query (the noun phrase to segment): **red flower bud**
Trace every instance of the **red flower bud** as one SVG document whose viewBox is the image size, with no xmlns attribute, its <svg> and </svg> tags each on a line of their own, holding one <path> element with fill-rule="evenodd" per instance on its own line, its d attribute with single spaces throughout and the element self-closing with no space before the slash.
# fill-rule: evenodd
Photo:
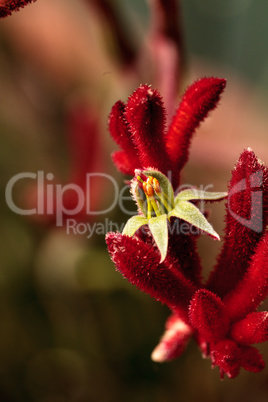
<svg viewBox="0 0 268 402">
<path fill-rule="evenodd" d="M 249 314 L 243 319 L 233 324 L 231 330 L 231 335 L 232 339 L 241 344 L 246 345 L 265 342 L 268 338 L 268 312 L 254 312 Z"/>
<path fill-rule="evenodd" d="M 207 342 L 216 342 L 223 338 L 226 334 L 229 328 L 229 320 L 227 315 L 225 306 L 218 296 L 209 291 L 204 289 L 199 289 L 195 294 L 190 304 L 189 314 L 192 325 L 198 330 L 198 332 L 202 338 L 206 339 Z"/>
<path fill-rule="evenodd" d="M 196 289 L 194 285 L 184 277 L 184 275 L 171 266 L 168 266 L 164 263 L 159 264 L 159 252 L 149 244 L 144 243 L 142 240 L 117 233 L 110 232 L 106 235 L 106 239 L 108 250 L 117 269 L 133 284 L 146 293 L 166 304 L 173 310 L 184 311 L 183 314 L 187 321 L 187 306 L 193 294 Z"/>
<path fill-rule="evenodd" d="M 177 111 L 168 130 L 166 141 L 169 154 L 176 166 L 179 172 L 188 160 L 190 143 L 195 130 L 206 117 L 210 111 L 216 107 L 220 99 L 220 95 L 223 91 L 226 85 L 226 79 L 212 78 L 202 78 L 189 86 L 184 95 Z"/>
<path fill-rule="evenodd" d="M 252 150 L 248 149 L 242 153 L 233 172 L 229 187 L 228 201 L 226 207 L 226 216 L 225 241 L 220 255 L 218 258 L 218 263 L 211 274 L 207 286 L 212 290 L 222 297 L 231 291 L 242 278 L 248 267 L 251 257 L 256 250 L 257 245 L 264 233 L 268 217 L 268 169 L 258 159 Z"/>
</svg>

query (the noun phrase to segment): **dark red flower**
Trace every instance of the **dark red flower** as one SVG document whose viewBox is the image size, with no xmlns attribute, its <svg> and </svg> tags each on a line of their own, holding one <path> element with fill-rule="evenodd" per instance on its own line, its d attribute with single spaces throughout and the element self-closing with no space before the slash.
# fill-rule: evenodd
<svg viewBox="0 0 268 402">
<path fill-rule="evenodd" d="M 151 355 L 154 361 L 161 362 L 174 359 L 182 353 L 189 339 L 193 335 L 204 357 L 210 357 L 213 366 L 219 366 L 221 378 L 226 374 L 230 378 L 236 377 L 241 368 L 253 372 L 260 372 L 264 367 L 264 362 L 259 352 L 252 344 L 263 342 L 268 339 L 268 312 L 255 311 L 268 294 L 268 234 L 266 229 L 268 216 L 268 170 L 257 158 L 252 150 L 247 149 L 241 155 L 233 172 L 228 188 L 229 192 L 226 204 L 226 222 L 224 243 L 217 262 L 207 282 L 202 283 L 201 272 L 202 268 L 196 248 L 197 236 L 193 235 L 192 226 L 188 224 L 189 233 L 174 230 L 174 224 L 181 224 L 182 220 L 171 213 L 167 216 L 173 216 L 168 225 L 168 248 L 165 258 L 160 261 L 158 238 L 154 239 L 154 233 L 148 229 L 151 220 L 140 216 L 132 221 L 144 225 L 130 237 L 117 233 L 108 233 L 106 239 L 110 255 L 117 268 L 132 284 L 168 306 L 173 312 L 166 325 L 166 330 L 158 345 Z M 178 185 L 180 172 L 188 158 L 190 141 L 195 130 L 211 109 L 215 109 L 225 85 L 225 80 L 214 78 L 205 78 L 196 82 L 187 90 L 168 130 L 165 129 L 165 112 L 159 93 L 146 85 L 140 86 L 130 97 L 126 106 L 121 102 L 117 102 L 111 112 L 109 123 L 111 134 L 121 148 L 113 157 L 117 167 L 125 173 L 132 174 L 138 169 L 138 179 L 142 182 L 141 186 L 150 202 L 150 195 L 158 192 L 152 168 L 172 177 L 173 188 Z M 165 201 L 160 193 L 158 206 L 164 209 Z M 142 202 L 137 198 L 142 213 L 143 209 Z M 138 184 L 135 191 L 139 191 Z"/>
<path fill-rule="evenodd" d="M 21 8 L 22 8 L 28 4 L 29 4 L 36 1 L 37 0 L 0 0 L 0 18 L 3 18 L 8 16 L 12 14 L 13 11 L 17 11 Z"/>
<path fill-rule="evenodd" d="M 205 118 L 211 110 L 215 108 L 226 85 L 226 80 L 217 78 L 202 78 L 191 85 L 185 93 L 169 128 L 166 133 L 166 114 L 160 94 L 147 85 L 142 85 L 130 96 L 126 105 L 120 101 L 113 106 L 109 119 L 109 129 L 112 136 L 122 150 L 114 153 L 113 158 L 115 165 L 124 173 L 133 176 L 136 169 L 154 168 L 165 174 L 172 173 L 172 182 L 174 189 L 179 183 L 179 174 L 181 169 L 187 161 L 191 139 L 196 129 Z"/>
<path fill-rule="evenodd" d="M 164 262 L 159 264 L 159 253 L 155 248 L 139 239 L 112 232 L 107 234 L 106 240 L 111 257 L 117 268 L 130 282 L 149 294 L 156 299 L 168 305 L 172 310 L 177 311 L 187 317 L 186 310 L 192 296 L 197 287 L 189 280 L 185 276 L 178 268 L 178 264 L 166 263 Z"/>
<path fill-rule="evenodd" d="M 229 187 L 229 195 L 226 207 L 226 218 L 225 241 L 218 262 L 210 276 L 207 286 L 215 291 L 221 296 L 223 296 L 233 289 L 242 278 L 249 265 L 251 256 L 254 254 L 257 244 L 262 237 L 266 229 L 268 214 L 268 169 L 263 163 L 259 161 L 252 150 L 247 149 L 241 155 L 233 172 Z M 235 254 L 233 250 L 237 250 Z"/>
<path fill-rule="evenodd" d="M 226 81 L 224 79 L 214 78 L 215 77 L 201 79 L 192 84 L 185 93 L 180 104 L 177 112 L 174 117 L 167 133 L 167 146 L 169 154 L 173 162 L 179 171 L 181 170 L 187 161 L 189 156 L 189 148 L 190 142 L 195 131 L 202 121 L 207 117 L 208 113 L 216 107 L 220 99 L 220 95 L 223 91 L 226 85 Z"/>
</svg>

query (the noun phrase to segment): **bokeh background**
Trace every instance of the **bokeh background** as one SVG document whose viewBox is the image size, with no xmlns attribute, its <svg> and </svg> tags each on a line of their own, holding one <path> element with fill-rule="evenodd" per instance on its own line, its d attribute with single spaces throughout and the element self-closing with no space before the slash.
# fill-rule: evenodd
<svg viewBox="0 0 268 402">
<path fill-rule="evenodd" d="M 140 83 L 157 84 L 150 39 L 151 17 L 146 0 L 39 0 L 0 22 L 0 241 L 0 401 L 67 402 L 117 402 L 222 401 L 265 402 L 268 397 L 268 369 L 257 375 L 242 371 L 237 379 L 220 381 L 218 369 L 211 370 L 209 361 L 203 360 L 193 341 L 179 360 L 165 364 L 154 364 L 149 357 L 162 334 L 165 320 L 169 313 L 166 308 L 134 288 L 116 272 L 106 250 L 104 236 L 101 230 L 88 239 L 86 235 L 66 233 L 66 227 L 56 227 L 53 214 L 22 216 L 12 212 L 5 201 L 5 188 L 14 175 L 24 172 L 52 174 L 54 180 L 44 182 L 54 185 L 74 182 L 83 187 L 85 172 L 100 172 L 114 177 L 120 187 L 124 187 L 124 179 L 111 163 L 110 153 L 116 149 L 107 132 L 107 118 L 113 103 L 119 99 L 125 100 Z M 179 82 L 172 83 L 177 103 L 183 90 L 195 78 L 212 75 L 227 78 L 228 84 L 220 105 L 200 128 L 193 142 L 190 160 L 184 172 L 184 183 L 212 186 L 215 191 L 224 191 L 235 163 L 243 149 L 250 146 L 267 165 L 268 125 L 268 5 L 266 0 L 182 0 L 177 18 L 181 35 Z M 41 191 L 34 179 L 20 180 L 14 187 L 14 201 L 23 208 L 36 207 L 36 194 Z M 94 210 L 105 209 L 113 199 L 113 192 L 107 180 L 92 182 L 91 202 Z M 220 245 L 203 236 L 199 242 L 205 277 L 215 262 Z M 117 207 L 108 213 L 95 216 L 77 216 L 83 223 L 102 224 L 108 221 L 123 223 L 129 218 Z M 217 231 L 222 234 L 224 205 L 217 205 L 211 212 L 211 219 Z M 268 347 L 262 344 L 261 350 L 268 363 Z M 66 198 L 66 205 L 73 205 L 72 197 Z M 128 209 L 133 204 L 126 201 Z"/>
</svg>

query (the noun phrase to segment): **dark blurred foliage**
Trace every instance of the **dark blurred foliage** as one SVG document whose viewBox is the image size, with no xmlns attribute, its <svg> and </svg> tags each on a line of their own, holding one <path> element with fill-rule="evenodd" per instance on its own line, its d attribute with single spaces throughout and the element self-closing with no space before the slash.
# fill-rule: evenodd
<svg viewBox="0 0 268 402">
<path fill-rule="evenodd" d="M 133 288 L 115 271 L 106 251 L 103 233 L 96 233 L 89 239 L 82 235 L 68 235 L 65 228 L 58 228 L 49 220 L 17 215 L 8 208 L 5 199 L 6 184 L 17 173 L 42 171 L 53 174 L 59 183 L 65 184 L 73 171 L 70 162 L 74 156 L 68 138 L 68 111 L 82 99 L 98 121 L 100 147 L 91 147 L 97 161 L 91 170 L 113 175 L 123 188 L 123 179 L 111 164 L 110 153 L 115 147 L 107 134 L 107 116 L 114 102 L 126 98 L 141 82 L 156 83 L 153 70 L 146 59 L 150 18 L 146 0 L 106 1 L 113 9 L 113 15 L 100 10 L 98 2 L 87 0 L 39 0 L 34 4 L 0 22 L 0 182 L 1 190 L 0 213 L 0 401 L 74 402 L 118 402 L 219 401 L 266 402 L 268 395 L 268 369 L 257 375 L 242 372 L 237 379 L 220 381 L 218 370 L 211 370 L 209 361 L 202 360 L 196 346 L 192 343 L 180 360 L 159 366 L 150 360 L 150 355 L 160 336 L 168 313 L 167 309 Z M 218 75 L 227 77 L 228 86 L 219 108 L 201 129 L 194 142 L 189 166 L 185 172 L 185 183 L 208 185 L 212 182 L 216 191 L 224 191 L 232 168 L 242 149 L 249 146 L 268 164 L 267 141 L 268 122 L 266 116 L 268 81 L 267 56 L 268 6 L 266 1 L 234 0 L 224 1 L 200 0 L 183 0 L 182 5 L 182 23 L 184 43 L 184 78 L 177 84 L 181 91 L 194 78 L 204 75 Z M 105 208 L 114 195 L 106 182 L 93 189 L 96 208 Z M 219 247 L 209 239 L 201 238 L 200 249 L 204 262 L 209 270 Z M 104 222 L 109 219 L 120 224 L 128 219 L 117 206 L 108 214 L 88 218 L 91 224 Z M 29 189 L 24 181 L 16 184 L 14 197 L 20 206 L 30 205 L 32 201 Z M 214 206 L 211 215 L 217 231 L 222 231 L 223 206 Z M 268 363 L 268 346 L 262 346 L 264 357 Z M 112 29 L 115 20 L 119 32 Z M 129 200 L 125 205 L 135 209 Z"/>
</svg>

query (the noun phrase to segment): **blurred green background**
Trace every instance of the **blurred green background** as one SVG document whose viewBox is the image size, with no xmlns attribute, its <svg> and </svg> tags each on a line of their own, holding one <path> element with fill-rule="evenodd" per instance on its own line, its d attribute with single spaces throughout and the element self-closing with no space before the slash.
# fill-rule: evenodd
<svg viewBox="0 0 268 402">
<path fill-rule="evenodd" d="M 116 272 L 107 253 L 103 233 L 90 237 L 67 234 L 66 229 L 57 227 L 49 217 L 21 216 L 11 211 L 5 200 L 5 189 L 10 179 L 18 173 L 43 171 L 54 175 L 57 183 L 69 183 L 77 160 L 70 137 L 69 114 L 82 101 L 88 105 L 90 117 L 97 120 L 98 140 L 87 157 L 90 170 L 112 175 L 123 188 L 124 179 L 110 162 L 110 152 L 116 149 L 107 132 L 107 116 L 114 102 L 126 98 L 142 82 L 151 83 L 151 71 L 142 64 L 147 52 L 146 43 L 150 18 L 147 1 L 143 0 L 119 0 L 111 2 L 131 51 L 141 50 L 136 72 L 120 52 L 109 25 L 92 0 L 39 0 L 34 4 L 0 22 L 0 190 L 0 401 L 67 402 L 117 402 L 222 401 L 265 402 L 268 397 L 268 369 L 257 375 L 242 371 L 237 379 L 220 381 L 218 370 L 211 370 L 209 361 L 203 360 L 193 340 L 181 358 L 171 363 L 161 365 L 151 362 L 150 355 L 162 333 L 169 310 L 134 288 Z M 268 83 L 268 3 L 264 0 L 183 0 L 181 4 L 184 45 L 184 72 L 180 88 L 180 93 L 191 80 L 206 75 L 225 76 L 229 82 L 219 108 L 200 129 L 193 144 L 191 157 L 184 175 L 185 183 L 211 185 L 221 192 L 225 189 L 235 162 L 243 148 L 251 146 L 267 165 L 268 126 L 267 111 Z M 37 191 L 35 180 L 24 180 L 14 186 L 14 198 L 21 207 L 33 208 Z M 213 265 L 220 246 L 213 243 L 211 239 L 201 238 L 200 247 L 206 274 Z M 88 218 L 89 224 L 104 223 L 108 219 L 120 224 L 128 220 L 118 206 L 107 214 Z M 112 191 L 106 183 L 93 189 L 96 209 L 112 201 Z M 212 220 L 217 230 L 222 234 L 224 209 L 222 205 L 212 210 Z M 267 363 L 268 348 L 263 344 L 261 348 Z"/>
</svg>

